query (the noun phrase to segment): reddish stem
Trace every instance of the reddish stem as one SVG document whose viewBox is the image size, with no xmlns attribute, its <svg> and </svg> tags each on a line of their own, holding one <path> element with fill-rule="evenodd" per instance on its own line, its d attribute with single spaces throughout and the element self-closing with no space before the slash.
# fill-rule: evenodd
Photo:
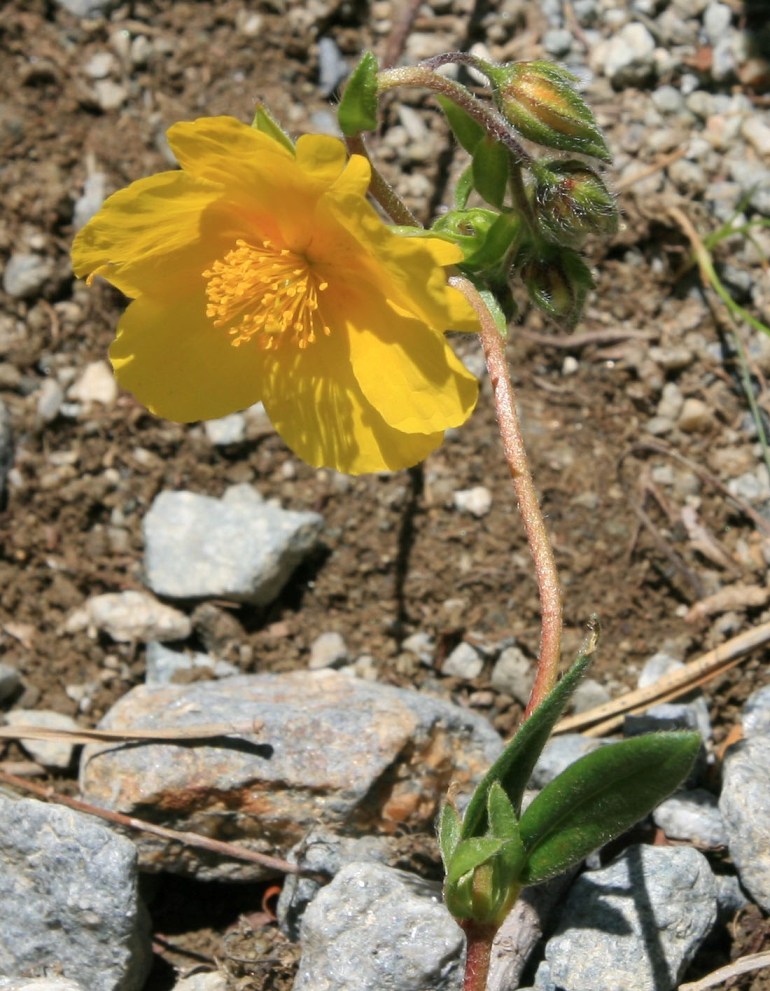
<svg viewBox="0 0 770 991">
<path fill-rule="evenodd" d="M 483 350 L 493 389 L 497 419 L 505 456 L 511 475 L 520 513 L 525 527 L 539 592 L 541 609 L 541 633 L 539 655 L 535 681 L 524 716 L 525 720 L 549 692 L 556 680 L 561 652 L 562 612 L 561 591 L 553 551 L 530 470 L 517 411 L 515 397 L 507 366 L 504 343 L 492 316 L 477 290 L 470 281 L 462 277 L 453 277 L 450 282 L 465 295 L 479 318 Z"/>
<path fill-rule="evenodd" d="M 466 964 L 463 991 L 485 991 L 490 963 L 492 945 L 496 931 L 495 927 L 481 925 L 471 920 L 463 920 L 461 924 L 466 936 Z"/>
</svg>

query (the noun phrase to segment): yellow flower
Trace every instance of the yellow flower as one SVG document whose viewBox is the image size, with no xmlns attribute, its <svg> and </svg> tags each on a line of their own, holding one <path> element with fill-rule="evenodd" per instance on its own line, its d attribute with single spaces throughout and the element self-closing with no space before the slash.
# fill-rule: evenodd
<svg viewBox="0 0 770 991">
<path fill-rule="evenodd" d="M 281 437 L 305 462 L 355 474 L 414 465 L 440 444 L 445 429 L 463 424 L 475 405 L 478 384 L 446 344 L 445 329 L 478 330 L 477 321 L 461 293 L 447 286 L 444 268 L 461 260 L 460 249 L 440 239 L 401 237 L 387 227 L 366 200 L 371 168 L 363 156 L 347 157 L 342 141 L 326 136 L 304 136 L 293 152 L 269 136 L 226 116 L 173 125 L 167 136 L 182 169 L 142 179 L 110 197 L 75 239 L 71 255 L 77 276 L 102 276 L 133 300 L 122 317 L 110 354 L 118 381 L 155 414 L 183 422 L 221 417 L 261 400 Z"/>
</svg>

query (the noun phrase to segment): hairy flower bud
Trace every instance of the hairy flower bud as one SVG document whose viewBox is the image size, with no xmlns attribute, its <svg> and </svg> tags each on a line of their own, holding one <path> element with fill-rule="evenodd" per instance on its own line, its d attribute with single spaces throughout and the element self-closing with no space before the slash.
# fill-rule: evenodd
<svg viewBox="0 0 770 991">
<path fill-rule="evenodd" d="M 575 88 L 578 79 L 564 68 L 544 60 L 513 63 L 495 70 L 491 78 L 495 101 L 502 115 L 527 139 L 548 147 L 585 154 L 606 161 L 610 160 L 609 150 L 592 112 Z"/>
<path fill-rule="evenodd" d="M 590 271 L 580 256 L 574 250 L 543 244 L 537 254 L 533 253 L 521 266 L 521 276 L 532 303 L 558 322 L 573 326 L 580 317 L 586 296 L 593 283 Z"/>
<path fill-rule="evenodd" d="M 618 225 L 618 213 L 614 197 L 596 172 L 579 160 L 552 160 L 537 163 L 532 167 L 535 177 L 533 189 L 533 207 L 541 231 L 547 239 L 563 246 L 580 247 L 589 234 L 611 234 L 616 232 Z"/>
</svg>

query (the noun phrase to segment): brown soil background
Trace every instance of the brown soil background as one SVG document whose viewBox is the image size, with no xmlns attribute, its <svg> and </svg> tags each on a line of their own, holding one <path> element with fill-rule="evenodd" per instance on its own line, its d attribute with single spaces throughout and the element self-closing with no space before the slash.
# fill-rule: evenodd
<svg viewBox="0 0 770 991">
<path fill-rule="evenodd" d="M 0 250 L 6 257 L 36 234 L 61 267 L 44 297 L 25 302 L 0 296 L 0 394 L 13 416 L 17 436 L 15 481 L 0 520 L 0 652 L 23 676 L 24 692 L 15 705 L 55 709 L 91 726 L 127 690 L 144 679 L 143 649 L 61 632 L 66 616 L 93 594 L 142 587 L 141 521 L 157 492 L 178 487 L 217 496 L 233 482 L 248 482 L 289 509 L 317 509 L 325 518 L 324 552 L 302 567 L 279 600 L 265 612 L 210 603 L 195 612 L 197 643 L 251 672 L 306 667 L 310 642 L 324 630 L 341 632 L 353 656 L 372 655 L 382 681 L 430 690 L 483 710 L 502 733 L 509 733 L 521 713 L 515 702 L 489 689 L 489 669 L 472 685 L 440 675 L 441 659 L 462 639 L 481 647 L 512 637 L 534 658 L 539 628 L 537 596 L 496 430 L 488 386 L 472 419 L 416 472 L 348 479 L 303 466 L 269 433 L 236 447 L 214 448 L 201 429 L 157 421 L 126 395 L 114 406 L 40 426 L 34 394 L 47 374 L 103 358 L 124 302 L 110 287 L 74 285 L 67 264 L 73 202 L 81 192 L 91 155 L 114 189 L 168 165 L 159 136 L 176 120 L 227 112 L 247 121 L 259 96 L 294 133 L 313 129 L 310 114 L 330 108 L 317 86 L 317 38 L 330 33 L 351 62 L 365 46 L 381 51 L 386 43 L 365 3 L 319 3 L 306 15 L 295 5 L 220 3 L 131 3 L 104 22 L 81 22 L 42 0 L 4 3 L 0 39 L 0 151 L 3 160 Z M 643 425 L 655 411 L 660 392 L 639 373 L 639 353 L 653 344 L 674 345 L 693 326 L 716 344 L 722 340 L 722 326 L 692 294 L 693 276 L 677 277 L 687 246 L 680 231 L 630 190 L 621 196 L 624 226 L 614 242 L 591 247 L 598 283 L 577 334 L 618 332 L 618 339 L 568 343 L 527 310 L 511 335 L 510 357 L 535 476 L 552 534 L 565 592 L 567 656 L 575 652 L 590 614 L 599 612 L 604 636 L 593 674 L 616 694 L 634 686 L 642 662 L 666 645 L 685 660 L 766 618 L 761 609 L 743 609 L 696 624 L 683 614 L 714 587 L 715 566 L 693 546 L 680 519 L 685 497 L 655 487 L 655 466 L 683 467 L 649 446 Z M 156 880 L 152 904 L 160 959 L 150 987 L 169 987 L 170 963 L 183 970 L 224 960 L 238 988 L 290 987 L 291 966 L 254 962 L 271 931 L 260 911 L 262 890 L 223 888 L 212 891 L 182 880 Z M 673 434 L 664 445 L 720 479 L 725 451 L 745 443 L 746 404 L 731 362 L 716 355 L 710 364 L 696 360 L 677 379 L 682 392 L 708 401 L 714 421 L 706 433 Z M 764 585 L 763 533 L 712 484 L 699 484 L 699 518 L 736 562 L 718 581 Z M 155 48 L 146 66 L 123 68 L 128 97 L 120 111 L 100 112 L 81 67 L 117 33 L 151 37 Z M 764 682 L 764 656 L 757 654 L 707 689 L 717 742 L 730 730 L 743 699 Z M 432 205 L 442 202 L 445 179 L 460 163 L 429 100 L 411 93 L 407 101 L 425 117 L 437 152 L 425 171 L 440 186 Z M 758 914 L 716 941 L 712 963 L 767 946 L 767 925 Z M 448 33 L 458 47 L 484 38 L 483 18 L 469 8 L 467 16 L 418 17 L 416 29 Z M 493 511 L 477 520 L 452 509 L 452 491 L 477 485 L 492 490 Z M 436 667 L 423 666 L 399 644 L 414 631 L 427 631 L 437 642 Z M 522 4 L 519 31 L 527 56 L 540 53 L 537 5 Z M 609 95 L 593 107 L 613 138 L 616 106 Z M 79 711 L 71 686 L 98 684 L 89 711 Z M 242 33 L 243 10 L 259 10 L 263 26 L 254 38 Z M 22 760 L 23 752 L 11 744 L 0 749 L 4 760 Z M 733 986 L 758 991 L 769 986 L 749 977 Z M 573 375 L 562 373 L 566 355 L 579 359 Z M 411 204 L 427 220 L 430 204 L 412 197 Z M 648 340 L 622 339 L 622 331 L 648 334 Z M 644 506 L 653 528 L 641 525 L 638 508 Z M 395 178 L 399 163 L 390 160 L 383 167 Z M 629 247 L 643 264 L 627 263 Z"/>
</svg>

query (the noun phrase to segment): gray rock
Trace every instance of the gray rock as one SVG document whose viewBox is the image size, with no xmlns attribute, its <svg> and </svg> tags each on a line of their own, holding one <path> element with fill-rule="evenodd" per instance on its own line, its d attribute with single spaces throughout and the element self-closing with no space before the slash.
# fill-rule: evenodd
<svg viewBox="0 0 770 991">
<path fill-rule="evenodd" d="M 732 24 L 732 10 L 727 4 L 716 2 L 711 2 L 703 13 L 703 29 L 709 42 L 714 45 L 723 39 Z"/>
<path fill-rule="evenodd" d="M 0 902 L 3 906 L 3 937 L 0 941 L 0 973 L 17 979 L 35 970 L 50 968 L 91 991 L 139 991 L 148 975 L 151 958 L 148 920 L 137 894 L 136 850 L 131 842 L 90 817 L 56 805 L 26 799 L 14 800 L 0 796 Z"/>
<path fill-rule="evenodd" d="M 144 521 L 145 563 L 148 584 L 157 594 L 174 598 L 195 598 L 214 597 L 265 605 L 276 598 L 301 560 L 316 546 L 323 523 L 322 517 L 314 513 L 288 511 L 264 502 L 250 485 L 239 485 L 229 488 L 221 500 L 185 491 L 165 492 L 156 497 Z"/>
<path fill-rule="evenodd" d="M 472 680 L 480 675 L 483 669 L 483 660 L 473 646 L 465 642 L 461 642 L 454 648 L 446 658 L 441 669 L 443 674 L 468 680 Z"/>
<path fill-rule="evenodd" d="M 534 681 L 535 674 L 533 663 L 517 646 L 513 645 L 504 649 L 495 663 L 490 679 L 493 687 L 512 696 L 523 705 L 527 704 Z"/>
<path fill-rule="evenodd" d="M 546 969 L 536 977 L 536 987 L 547 987 L 549 978 L 556 987 L 577 991 L 671 991 L 716 921 L 716 885 L 707 861 L 698 851 L 687 847 L 632 846 L 606 868 L 582 874 L 570 890 L 553 937 L 548 941 L 545 952 Z"/>
<path fill-rule="evenodd" d="M 770 737 L 770 684 L 757 690 L 751 694 L 744 705 L 742 712 L 742 726 L 745 737 L 750 737 L 762 735 Z"/>
<path fill-rule="evenodd" d="M 606 44 L 603 54 L 603 71 L 615 88 L 623 88 L 647 83 L 653 77 L 655 64 L 653 56 L 656 44 L 649 31 L 640 23 L 632 22 L 621 28 Z"/>
<path fill-rule="evenodd" d="M 11 416 L 6 405 L 0 399 L 0 508 L 3 508 L 8 476 L 13 465 L 15 442 Z"/>
<path fill-rule="evenodd" d="M 577 686 L 572 696 L 571 705 L 573 713 L 582 713 L 607 703 L 611 698 L 610 694 L 606 687 L 594 679 L 586 678 Z"/>
<path fill-rule="evenodd" d="M 374 862 L 386 864 L 393 856 L 391 837 L 381 836 L 342 837 L 328 831 L 315 829 L 290 852 L 288 859 L 309 873 L 304 875 L 286 874 L 276 910 L 277 917 L 282 930 L 293 942 L 300 939 L 300 923 L 305 911 L 323 885 L 318 876 L 334 877 L 346 865 L 352 863 Z"/>
<path fill-rule="evenodd" d="M 563 28 L 553 28 L 548 30 L 544 33 L 542 41 L 545 49 L 548 53 L 556 58 L 561 58 L 565 56 L 570 52 L 573 42 L 573 38 L 571 32 Z"/>
<path fill-rule="evenodd" d="M 311 645 L 309 663 L 310 669 L 344 666 L 349 660 L 349 652 L 344 639 L 338 632 L 331 631 L 320 634 Z"/>
<path fill-rule="evenodd" d="M 319 89 L 322 96 L 330 96 L 347 77 L 350 71 L 346 61 L 333 38 L 328 36 L 318 39 L 318 63 Z"/>
<path fill-rule="evenodd" d="M 439 886 L 398 870 L 371 863 L 354 863 L 344 867 L 330 884 L 321 891 L 305 913 L 301 929 L 302 954 L 293 991 L 457 991 L 462 987 L 463 933 L 442 903 Z"/>
<path fill-rule="evenodd" d="M 119 4 L 120 0 L 56 0 L 59 6 L 65 9 L 75 16 L 81 18 L 86 18 L 95 19 L 107 16 Z"/>
<path fill-rule="evenodd" d="M 81 762 L 81 791 L 89 802 L 136 815 L 151 802 L 167 825 L 241 843 L 260 852 L 283 856 L 313 828 L 322 827 L 345 836 L 394 831 L 398 828 L 431 828 L 441 800 L 453 778 L 468 790 L 500 752 L 502 743 L 483 716 L 420 693 L 366 681 L 330 669 L 250 676 L 159 687 L 137 686 L 115 705 L 102 724 L 109 729 L 222 727 L 223 737 L 194 744 L 98 745 L 85 748 Z M 266 876 L 261 865 L 219 859 L 207 853 L 142 834 L 138 839 L 143 865 L 149 870 L 167 870 L 210 878 L 250 879 Z"/>
<path fill-rule="evenodd" d="M 193 974 L 187 977 L 180 979 L 174 986 L 173 991 L 227 991 L 228 985 L 227 975 L 222 971 L 217 970 Z"/>
<path fill-rule="evenodd" d="M 432 664 L 435 650 L 435 641 L 426 631 L 418 631 L 403 640 L 401 644 L 402 649 L 418 657 L 421 663 L 429 666 Z"/>
<path fill-rule="evenodd" d="M 12 697 L 17 691 L 21 683 L 21 676 L 16 668 L 5 662 L 0 661 L 0 703 Z"/>
<path fill-rule="evenodd" d="M 770 911 L 770 736 L 758 735 L 744 740 L 728 750 L 724 761 L 722 791 L 720 797 L 720 809 L 726 825 L 729 851 L 743 885 L 757 903 L 766 911 Z"/>
<path fill-rule="evenodd" d="M 52 276 L 54 272 L 54 264 L 50 258 L 38 254 L 17 252 L 10 256 L 3 274 L 3 289 L 10 296 L 21 299 L 29 299 L 39 295 L 46 283 Z"/>
<path fill-rule="evenodd" d="M 152 642 L 147 644 L 146 660 L 145 685 L 158 685 L 189 681 L 198 678 L 222 678 L 237 675 L 241 673 L 234 665 L 201 652 L 182 652 L 168 649 L 158 642 Z"/>
<path fill-rule="evenodd" d="M 609 740 L 586 737 L 578 733 L 565 733 L 551 738 L 546 745 L 535 766 L 529 784 L 531 788 L 538 789 L 542 788 L 578 759 L 612 742 Z"/>
<path fill-rule="evenodd" d="M 107 112 L 121 108 L 128 98 L 129 94 L 128 90 L 125 86 L 110 79 L 100 79 L 95 81 L 93 88 L 94 95 L 97 103 L 101 110 Z"/>
<path fill-rule="evenodd" d="M 45 378 L 42 383 L 37 393 L 37 401 L 36 408 L 38 417 L 42 423 L 52 423 L 60 413 L 64 399 L 64 390 L 58 381 L 53 378 Z"/>
<path fill-rule="evenodd" d="M 661 703 L 651 707 L 644 713 L 625 715 L 623 732 L 626 737 L 636 736 L 644 733 L 677 730 L 697 730 L 705 741 L 710 739 L 712 731 L 706 700 L 701 696 L 689 702 L 677 702 Z"/>
<path fill-rule="evenodd" d="M 669 838 L 688 841 L 699 847 L 712 849 L 727 846 L 727 833 L 718 805 L 718 799 L 711 793 L 703 789 L 695 789 L 679 793 L 662 802 L 653 812 L 653 819 Z"/>
<path fill-rule="evenodd" d="M 65 625 L 65 632 L 73 633 L 85 630 L 95 636 L 97 631 L 103 631 L 118 642 L 142 642 L 183 640 L 190 636 L 192 625 L 189 618 L 178 610 L 161 603 L 148 594 L 134 589 L 119 593 L 109 593 L 92 597 L 85 605 L 70 616 Z"/>
<path fill-rule="evenodd" d="M 31 738 L 23 738 L 19 741 L 23 747 L 36 761 L 47 767 L 62 769 L 68 768 L 72 761 L 75 745 L 65 739 L 42 740 Z M 80 728 L 74 719 L 64 714 L 49 710 L 15 709 L 6 713 L 6 722 L 10 727 L 28 726 L 56 730 L 76 730 Z"/>
<path fill-rule="evenodd" d="M 14 979 L 0 977 L 0 991 L 85 991 L 81 984 L 64 977 L 51 976 L 43 977 L 25 977 Z"/>
<path fill-rule="evenodd" d="M 715 879 L 717 890 L 717 907 L 719 919 L 724 925 L 730 923 L 741 910 L 751 903 L 744 892 L 737 877 L 733 874 L 728 875 L 716 874 Z"/>
</svg>

